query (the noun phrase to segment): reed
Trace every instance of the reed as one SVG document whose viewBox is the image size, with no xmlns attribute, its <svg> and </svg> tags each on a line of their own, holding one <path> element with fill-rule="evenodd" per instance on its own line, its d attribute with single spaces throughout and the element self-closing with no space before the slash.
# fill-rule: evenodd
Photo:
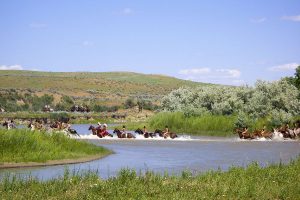
<svg viewBox="0 0 300 200">
<path fill-rule="evenodd" d="M 54 133 L 50 134 L 45 132 L 24 130 L 26 129 L 8 130 L 0 129 L 0 150 L 1 148 L 0 164 L 6 162 L 43 162 L 51 160 L 70 159 L 82 158 L 86 156 L 97 155 L 107 155 L 112 152 L 102 147 L 100 147 L 84 141 L 80 141 L 69 138 L 62 133 Z"/>
<path fill-rule="evenodd" d="M 234 123 L 237 117 L 232 115 L 231 116 L 217 115 L 206 115 L 199 117 L 185 117 L 183 113 L 179 112 L 172 113 L 168 112 L 163 112 L 154 116 L 150 119 L 149 124 L 152 129 L 157 129 L 155 128 L 163 129 L 167 125 L 171 131 L 181 133 L 185 133 L 197 135 L 225 136 L 232 135 L 234 128 Z"/>
<path fill-rule="evenodd" d="M 112 177 L 107 180 L 101 180 L 98 176 L 96 172 L 87 172 L 86 174 L 72 173 L 68 170 L 65 171 L 65 175 L 59 178 L 47 181 L 41 181 L 31 177 L 24 179 L 11 175 L 5 176 L 0 182 L 0 191 L 2 199 L 156 199 L 240 199 L 299 199 L 300 193 L 300 173 L 300 158 L 287 165 L 279 164 L 269 166 L 265 168 L 261 168 L 258 164 L 254 163 L 245 168 L 237 167 L 233 167 L 226 172 L 216 171 L 211 171 L 201 174 L 194 174 L 189 171 L 183 171 L 181 176 L 171 176 L 166 173 L 162 175 L 150 172 L 140 175 L 135 170 L 125 169 L 121 170 L 117 177 Z"/>
</svg>

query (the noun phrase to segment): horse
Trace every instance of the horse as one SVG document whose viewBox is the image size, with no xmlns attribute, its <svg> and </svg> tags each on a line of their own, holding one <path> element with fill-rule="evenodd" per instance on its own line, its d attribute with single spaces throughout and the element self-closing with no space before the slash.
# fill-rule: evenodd
<svg viewBox="0 0 300 200">
<path fill-rule="evenodd" d="M 300 127 L 296 128 L 294 128 L 294 133 L 296 137 L 300 137 Z"/>
<path fill-rule="evenodd" d="M 122 133 L 119 129 L 115 128 L 113 132 L 113 133 L 117 134 L 118 138 L 136 138 L 133 134 L 129 133 Z"/>
<path fill-rule="evenodd" d="M 259 138 L 264 137 L 262 135 L 262 131 L 260 130 L 254 130 L 252 134 L 254 136 L 252 137 Z M 242 131 L 241 129 L 240 131 Z"/>
<path fill-rule="evenodd" d="M 114 137 L 113 136 L 113 135 L 108 133 L 107 131 L 103 131 L 99 128 L 96 128 L 93 126 L 91 124 L 88 130 L 92 130 L 92 134 L 95 135 L 96 135 L 100 138 L 102 138 L 106 136 Z"/>
<path fill-rule="evenodd" d="M 292 139 L 295 139 L 297 135 L 294 131 L 294 129 L 289 129 L 288 127 L 287 132 L 287 136 Z"/>
<path fill-rule="evenodd" d="M 151 133 L 150 131 L 150 133 L 148 132 L 144 133 L 139 127 L 136 131 L 135 129 L 135 133 L 139 133 L 137 134 L 142 135 L 146 138 L 152 137 L 150 138 L 152 138 L 156 136 L 156 134 L 155 133 Z"/>
<path fill-rule="evenodd" d="M 273 135 L 273 133 L 269 131 L 265 130 L 262 130 L 261 133 L 262 137 L 266 138 L 267 139 L 272 139 Z"/>
<path fill-rule="evenodd" d="M 75 135 L 80 137 L 80 136 L 75 129 L 68 128 L 67 130 L 69 135 L 70 134 Z"/>
<path fill-rule="evenodd" d="M 283 134 L 282 133 L 277 130 L 279 129 L 273 128 L 273 137 L 274 139 L 283 138 Z"/>
<path fill-rule="evenodd" d="M 246 128 L 243 130 L 242 130 L 238 128 L 235 129 L 235 133 L 237 133 L 239 135 L 240 139 L 254 139 L 254 135 L 253 137 L 248 131 L 248 128 Z"/>
<path fill-rule="evenodd" d="M 153 132 L 156 134 L 157 133 L 160 137 L 164 137 L 165 139 L 169 137 L 172 139 L 176 138 L 177 137 L 179 136 L 175 133 L 171 132 L 165 133 L 159 129 L 157 129 Z"/>
<path fill-rule="evenodd" d="M 16 128 L 16 126 L 13 121 L 12 119 L 11 122 L 9 122 L 5 121 L 2 125 L 2 126 L 6 127 L 7 130 L 14 129 Z"/>
<path fill-rule="evenodd" d="M 154 133 L 159 135 L 159 137 L 163 137 L 163 133 L 162 130 L 158 129 L 157 128 L 154 132 Z"/>
<path fill-rule="evenodd" d="M 278 130 L 281 134 L 282 132 L 283 137 L 286 138 L 293 138 L 293 134 L 294 136 L 293 131 L 294 130 L 290 130 L 288 124 L 281 126 Z"/>
<path fill-rule="evenodd" d="M 10 128 L 9 124 L 6 120 L 2 125 L 4 128 L 5 126 L 8 131 Z"/>
<path fill-rule="evenodd" d="M 55 121 L 54 123 L 50 125 L 50 128 L 55 129 L 62 130 L 67 129 L 71 126 L 69 124 L 59 121 Z"/>
<path fill-rule="evenodd" d="M 95 126 L 90 125 L 90 128 L 89 126 L 88 130 L 92 130 L 92 134 L 95 135 L 99 136 L 98 137 L 102 138 L 102 134 L 101 136 L 100 133 L 101 130 L 94 127 Z"/>
</svg>

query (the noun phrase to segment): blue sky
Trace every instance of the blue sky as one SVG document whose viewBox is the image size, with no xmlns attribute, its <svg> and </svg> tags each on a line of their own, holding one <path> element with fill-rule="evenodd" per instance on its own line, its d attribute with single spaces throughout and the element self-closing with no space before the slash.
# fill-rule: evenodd
<svg viewBox="0 0 300 200">
<path fill-rule="evenodd" d="M 102 0 L 42 0 L 0 0 L 0 69 L 18 69 L 52 71 L 89 71 L 93 72 L 116 71 L 127 71 L 156 74 L 163 74 L 196 81 L 236 85 L 245 84 L 253 84 L 257 79 L 270 80 L 276 80 L 284 76 L 290 76 L 294 74 L 295 68 L 300 62 L 300 0 L 253 0 L 249 1 L 225 0 L 188 0 L 184 1 L 172 0 L 130 1 Z"/>
</svg>

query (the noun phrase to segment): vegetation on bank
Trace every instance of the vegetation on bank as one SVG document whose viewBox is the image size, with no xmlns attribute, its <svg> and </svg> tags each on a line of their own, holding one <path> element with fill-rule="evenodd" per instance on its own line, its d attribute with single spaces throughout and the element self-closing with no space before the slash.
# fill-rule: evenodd
<svg viewBox="0 0 300 200">
<path fill-rule="evenodd" d="M 52 160 L 71 159 L 83 158 L 87 156 L 97 155 L 101 155 L 105 156 L 112 152 L 102 147 L 97 146 L 89 143 L 85 141 L 80 141 L 69 138 L 62 133 L 53 133 L 51 134 L 43 132 L 37 131 L 31 131 L 23 129 L 8 130 L 0 129 L 0 164 L 6 163 L 29 162 L 44 162 Z"/>
<path fill-rule="evenodd" d="M 217 115 L 219 116 L 211 115 L 207 115 L 199 117 L 195 116 L 187 117 L 181 112 L 173 112 L 175 113 L 167 112 L 161 112 L 154 116 L 149 120 L 149 125 L 151 129 L 164 129 L 167 124 L 171 132 L 182 133 L 197 135 L 225 136 L 232 135 L 234 128 L 234 123 L 236 119 L 236 116 L 227 116 Z"/>
<path fill-rule="evenodd" d="M 298 199 L 300 195 L 300 158 L 287 165 L 278 164 L 263 168 L 254 163 L 245 168 L 235 167 L 226 172 L 216 171 L 210 171 L 202 174 L 194 175 L 188 171 L 183 171 L 181 176 L 171 176 L 167 174 L 161 175 L 146 171 L 145 175 L 138 175 L 135 171 L 127 169 L 121 170 L 117 177 L 113 177 L 106 180 L 101 180 L 96 173 L 91 172 L 81 175 L 74 172 L 73 174 L 66 170 L 65 175 L 57 179 L 46 181 L 40 181 L 34 178 L 30 177 L 25 180 L 9 174 L 0 181 L 0 191 L 2 199 L 156 199 L 232 199 Z"/>
</svg>

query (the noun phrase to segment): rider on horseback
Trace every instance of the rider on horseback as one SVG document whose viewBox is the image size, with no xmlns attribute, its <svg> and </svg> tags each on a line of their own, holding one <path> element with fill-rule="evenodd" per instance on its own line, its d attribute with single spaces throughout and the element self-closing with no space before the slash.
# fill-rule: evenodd
<svg viewBox="0 0 300 200">
<path fill-rule="evenodd" d="M 146 126 L 144 126 L 143 129 L 143 135 L 147 134 L 148 132 L 146 128 Z"/>
<path fill-rule="evenodd" d="M 103 136 L 101 137 L 104 137 L 110 134 L 108 133 L 107 128 L 107 124 L 103 124 L 103 127 L 100 134 Z"/>
<path fill-rule="evenodd" d="M 127 136 L 127 134 L 125 128 L 126 128 L 124 124 L 121 131 L 121 134 L 122 132 L 121 136 L 125 135 L 126 138 Z"/>
<path fill-rule="evenodd" d="M 167 125 L 165 127 L 165 131 L 163 133 L 163 137 L 166 138 L 168 137 L 169 133 L 169 129 Z"/>
</svg>

